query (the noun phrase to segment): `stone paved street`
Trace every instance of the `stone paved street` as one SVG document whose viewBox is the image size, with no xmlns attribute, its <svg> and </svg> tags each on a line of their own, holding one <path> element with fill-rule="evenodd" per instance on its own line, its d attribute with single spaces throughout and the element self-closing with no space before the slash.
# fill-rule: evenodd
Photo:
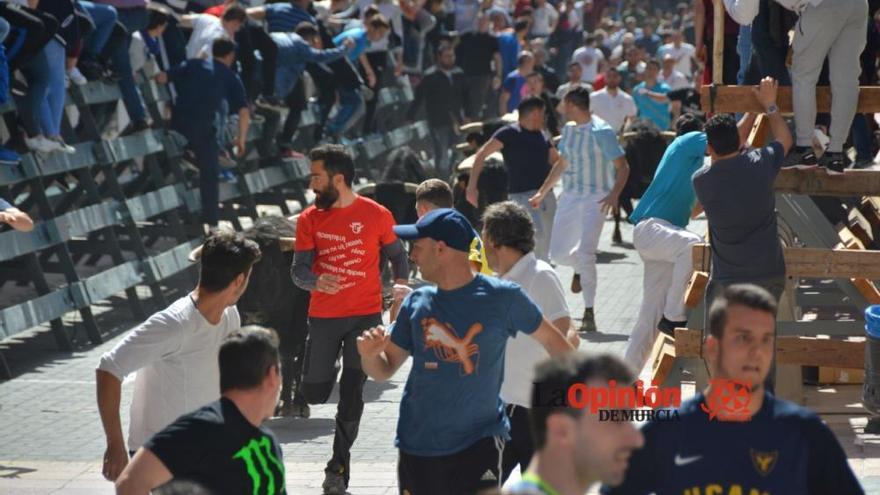
<svg viewBox="0 0 880 495">
<path fill-rule="evenodd" d="M 117 301 L 114 317 L 129 320 L 115 322 L 116 331 L 100 346 L 87 346 L 75 353 L 59 353 L 48 333 L 3 350 L 17 376 L 12 380 L 0 383 L 0 494 L 112 494 L 112 485 L 101 478 L 100 469 L 104 441 L 94 397 L 94 369 L 100 355 L 123 337 L 124 331 L 136 324 L 125 311 L 124 304 Z M 389 382 L 381 385 L 369 380 L 366 387 L 366 404 L 360 435 L 352 451 L 353 471 L 350 492 L 355 495 L 396 494 L 396 453 L 393 442 L 399 404 L 408 365 Z M 599 258 L 599 287 L 596 311 L 599 333 L 581 344 L 583 349 L 621 353 L 636 317 L 641 297 L 642 264 L 634 250 L 610 246 L 611 222 L 604 229 Z M 330 454 L 336 399 L 335 393 L 327 405 L 313 406 L 311 419 L 277 419 L 268 423 L 283 443 L 289 494 L 319 494 L 324 465 Z M 833 416 L 832 426 L 843 440 L 855 468 L 866 484 L 880 491 L 877 478 L 869 475 L 880 473 L 880 441 L 876 436 L 855 438 L 852 432 L 865 425 L 863 416 Z M 123 416 L 127 432 L 128 407 L 132 388 L 129 378 L 123 388 Z M 579 317 L 584 310 L 580 296 L 568 295 L 573 316 Z M 570 283 L 571 271 L 563 268 L 559 271 L 565 287 Z M 624 240 L 631 241 L 632 228 L 624 226 Z M 186 287 L 186 280 L 177 285 Z"/>
</svg>

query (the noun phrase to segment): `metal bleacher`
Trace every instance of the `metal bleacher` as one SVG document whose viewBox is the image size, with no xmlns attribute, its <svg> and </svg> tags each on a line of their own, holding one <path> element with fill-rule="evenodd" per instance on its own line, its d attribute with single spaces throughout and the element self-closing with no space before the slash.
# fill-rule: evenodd
<svg viewBox="0 0 880 495">
<path fill-rule="evenodd" d="M 71 351 L 83 343 L 99 344 L 104 339 L 91 308 L 100 301 L 122 295 L 126 308 L 137 321 L 167 303 L 163 282 L 183 272 L 196 281 L 187 254 L 202 242 L 203 231 L 199 221 L 200 199 L 197 172 L 184 164 L 185 139 L 172 131 L 156 128 L 124 137 L 102 139 L 100 130 L 122 96 L 114 83 L 94 82 L 70 87 L 66 104 L 77 108 L 80 124 L 74 129 L 65 118 L 64 137 L 76 147 L 76 153 L 25 154 L 16 166 L 0 166 L 0 195 L 34 218 L 35 226 L 31 233 L 0 229 L 0 291 L 5 307 L 0 307 L 0 344 L 29 330 L 49 327 L 60 350 Z M 309 162 L 304 158 L 281 158 L 273 141 L 280 117 L 257 112 L 252 120 L 247 153 L 232 170 L 237 181 L 220 183 L 221 218 L 240 230 L 242 217 L 257 218 L 259 205 L 276 205 L 286 215 L 292 214 L 289 199 L 304 205 Z M 403 79 L 378 92 L 377 118 L 379 133 L 350 141 L 360 176 L 371 181 L 383 167 L 385 155 L 395 148 L 428 138 L 426 122 L 409 123 L 401 121 L 401 108 L 412 101 L 412 90 Z M 141 85 L 142 97 L 155 122 L 162 122 L 163 106 L 171 99 L 168 87 L 150 81 Z M 302 117 L 301 131 L 318 123 L 311 108 Z M 0 352 L 0 380 L 14 375 Z M 73 311 L 80 315 L 72 325 L 65 316 Z M 15 111 L 13 103 L 0 107 L 0 113 Z M 299 144 L 313 145 L 299 136 Z M 144 293 L 152 306 L 145 308 Z"/>
</svg>

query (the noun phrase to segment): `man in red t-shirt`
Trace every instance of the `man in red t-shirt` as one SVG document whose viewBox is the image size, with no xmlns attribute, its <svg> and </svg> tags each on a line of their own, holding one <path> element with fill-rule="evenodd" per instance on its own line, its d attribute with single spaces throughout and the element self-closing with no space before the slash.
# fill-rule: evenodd
<svg viewBox="0 0 880 495">
<path fill-rule="evenodd" d="M 409 267 L 406 253 L 393 231 L 394 220 L 389 210 L 375 202 L 354 193 L 351 188 L 355 170 L 352 156 L 341 145 L 324 145 L 313 149 L 309 156 L 311 163 L 310 186 L 316 195 L 315 203 L 303 211 L 298 220 L 292 276 L 296 285 L 311 292 L 309 311 L 309 332 L 301 389 L 308 402 L 314 404 L 327 402 L 336 378 L 335 362 L 342 347 L 343 363 L 332 458 L 325 469 L 324 494 L 345 494 L 350 474 L 350 449 L 357 435 L 364 404 L 362 394 L 365 378 L 355 340 L 362 332 L 382 323 L 382 286 L 380 276 L 380 250 L 391 262 L 396 284 L 407 284 Z"/>
</svg>

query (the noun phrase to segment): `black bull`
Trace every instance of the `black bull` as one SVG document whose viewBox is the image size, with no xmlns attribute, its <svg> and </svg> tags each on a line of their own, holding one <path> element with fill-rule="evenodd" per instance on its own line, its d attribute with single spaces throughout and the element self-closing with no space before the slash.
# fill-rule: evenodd
<svg viewBox="0 0 880 495">
<path fill-rule="evenodd" d="M 303 358 L 307 333 L 307 314 L 310 297 L 309 292 L 301 289 L 294 284 L 290 276 L 290 269 L 293 259 L 293 250 L 283 250 L 279 238 L 293 238 L 295 234 L 295 224 L 281 216 L 268 216 L 257 219 L 253 227 L 244 232 L 245 237 L 258 243 L 263 257 L 253 268 L 248 287 L 238 303 L 243 325 L 256 324 L 274 329 L 279 334 L 282 365 L 282 383 L 281 400 L 286 403 L 293 399 L 297 404 L 305 404 L 299 392 Z M 295 397 L 290 397 L 295 390 Z M 294 390 L 294 379 L 297 383 Z"/>
</svg>

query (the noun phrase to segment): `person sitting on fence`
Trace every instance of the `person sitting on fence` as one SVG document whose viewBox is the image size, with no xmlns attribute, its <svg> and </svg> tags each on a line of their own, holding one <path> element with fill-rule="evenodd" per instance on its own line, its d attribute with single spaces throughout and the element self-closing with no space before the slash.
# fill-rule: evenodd
<svg viewBox="0 0 880 495">
<path fill-rule="evenodd" d="M 200 173 L 200 190 L 203 222 L 212 226 L 219 222 L 219 187 L 218 174 L 220 149 L 216 138 L 215 115 L 224 99 L 228 104 L 230 112 L 238 112 L 238 132 L 236 145 L 239 157 L 244 155 L 250 120 L 249 110 L 242 81 L 230 68 L 235 58 L 235 43 L 222 37 L 214 41 L 212 48 L 213 60 L 191 59 L 165 73 L 158 74 L 156 80 L 161 83 L 174 82 L 178 95 L 173 107 L 171 128 L 182 134 L 195 154 Z"/>
<path fill-rule="evenodd" d="M 219 371 L 221 398 L 181 417 L 153 436 L 138 450 L 116 483 L 116 493 L 122 495 L 141 495 L 175 478 L 198 482 L 215 493 L 257 493 L 269 495 L 286 494 L 285 471 L 279 440 L 262 423 L 272 415 L 281 384 L 278 335 L 272 330 L 257 326 L 248 326 L 232 333 L 221 345 L 219 351 Z"/>
<path fill-rule="evenodd" d="M 123 340 L 102 356 L 96 372 L 98 407 L 107 442 L 103 465 L 103 476 L 114 482 L 128 463 L 128 455 L 142 446 L 151 436 L 160 431 L 181 415 L 217 399 L 220 393 L 217 360 L 218 350 L 225 337 L 241 326 L 239 314 L 235 305 L 247 287 L 252 267 L 261 257 L 258 245 L 238 234 L 227 232 L 215 232 L 209 236 L 199 251 L 200 267 L 199 281 L 195 289 L 129 332 Z M 119 413 L 123 378 L 136 371 L 127 450 Z"/>
<path fill-rule="evenodd" d="M 33 230 L 34 225 L 32 220 L 28 215 L 0 197 L 0 225 L 4 224 L 8 225 L 14 229 L 19 231 L 26 232 Z"/>
</svg>

